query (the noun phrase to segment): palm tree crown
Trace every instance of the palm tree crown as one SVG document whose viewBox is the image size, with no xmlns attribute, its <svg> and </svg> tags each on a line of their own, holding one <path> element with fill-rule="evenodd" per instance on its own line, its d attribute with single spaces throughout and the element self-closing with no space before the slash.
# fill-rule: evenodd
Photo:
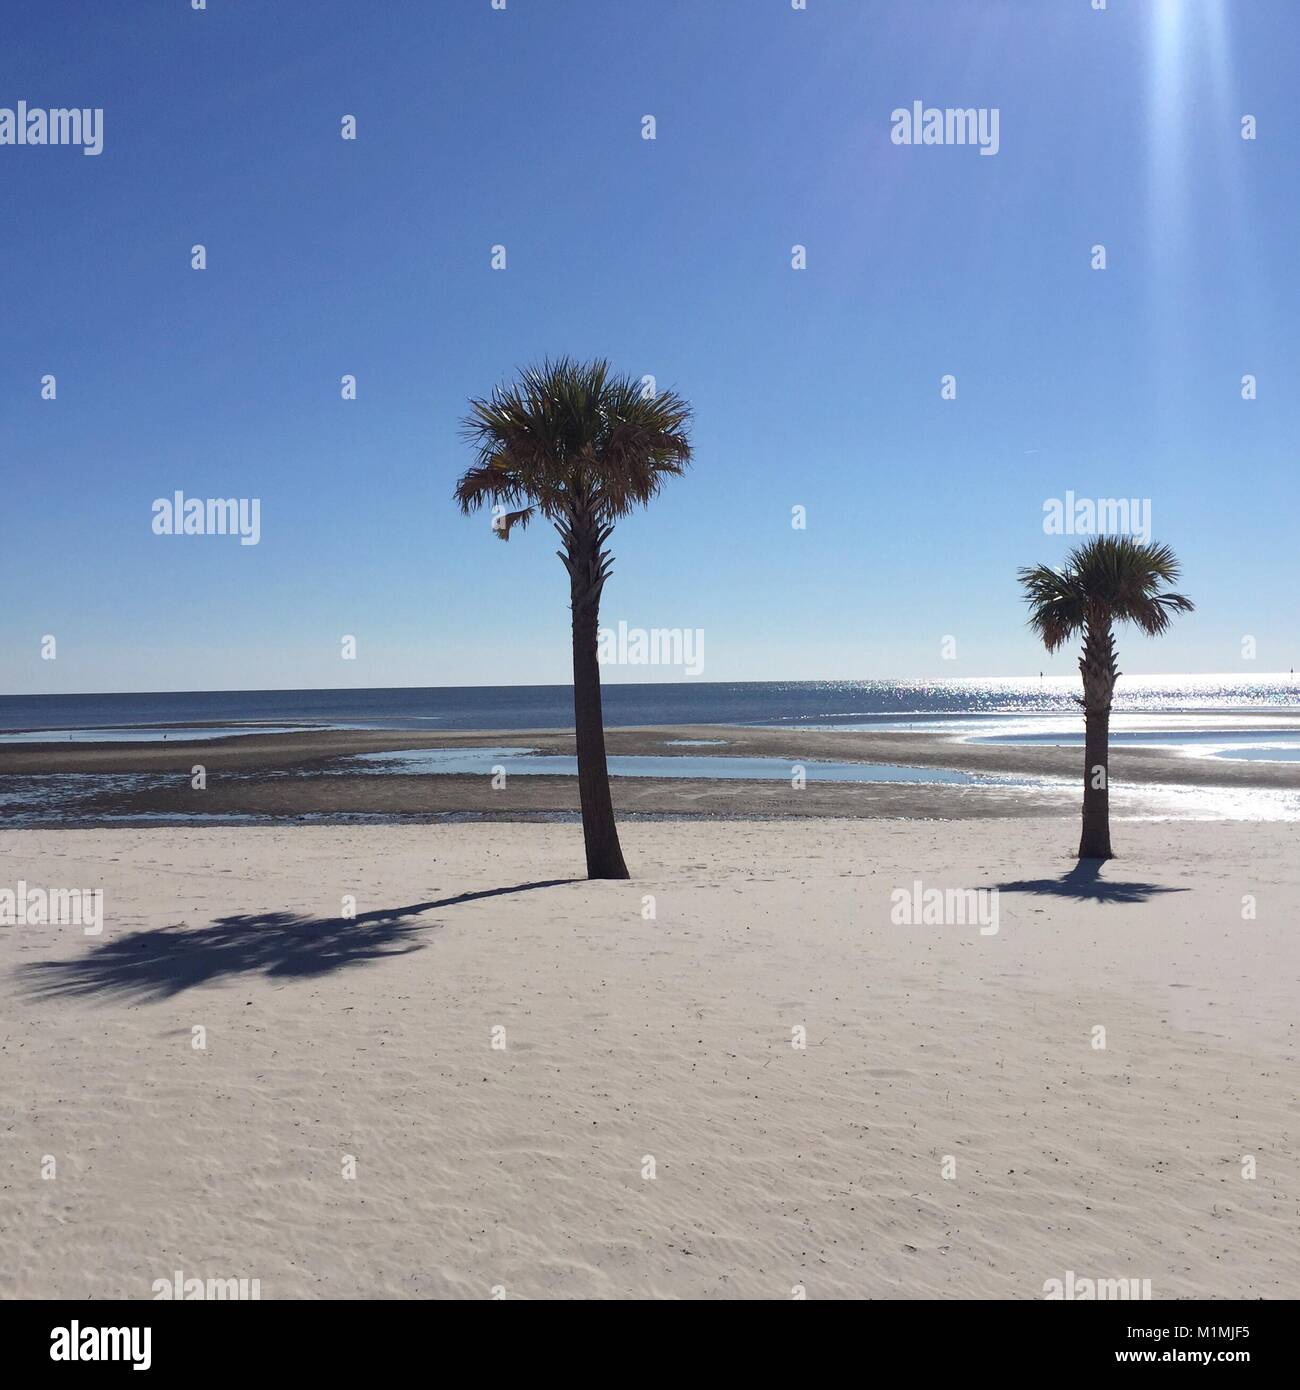
<svg viewBox="0 0 1300 1390">
<path fill-rule="evenodd" d="M 538 511 L 555 524 L 566 544 L 573 544 L 581 530 L 595 530 L 598 546 L 606 540 L 615 520 L 655 497 L 665 476 L 681 475 L 690 458 L 689 405 L 671 389 L 650 395 L 633 377 L 614 375 L 605 359 L 583 364 L 562 357 L 522 371 L 516 383 L 495 389 L 489 398 L 472 400 L 463 428 L 478 457 L 456 486 L 455 498 L 466 514 L 490 502 L 515 508 L 501 517 L 495 529 L 504 540 L 515 525 L 525 526 Z"/>
<path fill-rule="evenodd" d="M 1030 608 L 1029 624 L 1050 652 L 1059 648 L 1077 634 L 1118 622 L 1132 622 L 1148 635 L 1157 637 L 1168 629 L 1173 613 L 1193 611 L 1193 603 L 1182 594 L 1161 588 L 1178 580 L 1180 568 L 1173 551 L 1165 544 L 1140 543 L 1128 537 L 1099 536 L 1072 551 L 1061 569 L 1040 565 L 1018 571 Z"/>
</svg>

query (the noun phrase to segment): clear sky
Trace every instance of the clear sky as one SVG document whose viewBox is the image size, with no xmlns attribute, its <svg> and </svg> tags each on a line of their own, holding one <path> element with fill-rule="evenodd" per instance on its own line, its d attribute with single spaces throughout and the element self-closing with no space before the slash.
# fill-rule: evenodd
<svg viewBox="0 0 1300 1390">
<path fill-rule="evenodd" d="M 695 402 L 695 465 L 647 513 L 619 525 L 603 621 L 705 631 L 704 680 L 979 675 L 1073 670 L 1073 654 L 1047 659 L 1026 632 L 1015 568 L 1061 558 L 1073 538 L 1043 534 L 1044 501 L 1075 496 L 1149 498 L 1154 536 L 1175 546 L 1198 611 L 1161 642 L 1122 638 L 1125 672 L 1276 671 L 1300 664 L 1297 567 L 1300 185 L 1300 5 L 1284 0 L 981 0 L 806 0 L 507 0 L 251 3 L 154 0 L 108 5 L 9 0 L 0 59 L 0 107 L 103 107 L 103 151 L 0 145 L 0 456 L 4 559 L 0 692 L 566 682 L 569 672 L 567 583 L 552 537 L 536 526 L 503 545 L 452 506 L 465 401 L 543 354 L 600 355 Z M 188 496 L 260 498 L 261 540 L 154 535 L 152 502 L 180 489 Z M 999 149 L 892 143 L 891 112 L 912 106 L 998 108 Z M 623 668 L 606 679 L 680 678 L 680 671 Z M 358 660 L 341 660 L 342 635 L 356 635 Z M 339 398 L 344 373 L 357 377 L 357 400 Z"/>
</svg>

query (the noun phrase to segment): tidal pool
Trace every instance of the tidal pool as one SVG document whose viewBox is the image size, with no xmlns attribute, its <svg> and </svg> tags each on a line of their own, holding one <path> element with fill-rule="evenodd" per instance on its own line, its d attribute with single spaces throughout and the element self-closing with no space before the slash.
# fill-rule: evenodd
<svg viewBox="0 0 1300 1390">
<path fill-rule="evenodd" d="M 796 767 L 803 767 L 808 781 L 926 783 L 958 785 L 1038 785 L 1042 779 L 979 775 L 957 770 L 883 764 L 715 755 L 642 756 L 610 755 L 607 760 L 611 776 L 738 780 L 790 780 Z M 358 755 L 353 761 L 379 770 L 411 774 L 489 774 L 498 766 L 509 775 L 577 775 L 576 757 L 536 753 L 525 747 L 470 748 L 402 750 Z"/>
</svg>

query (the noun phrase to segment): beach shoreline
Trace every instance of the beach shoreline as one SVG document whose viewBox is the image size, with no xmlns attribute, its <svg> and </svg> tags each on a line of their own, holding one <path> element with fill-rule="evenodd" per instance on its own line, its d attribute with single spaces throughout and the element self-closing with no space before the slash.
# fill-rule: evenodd
<svg viewBox="0 0 1300 1390">
<path fill-rule="evenodd" d="M 579 808 L 576 778 L 542 773 L 493 778 L 488 757 L 480 774 L 399 772 L 361 762 L 364 755 L 428 749 L 527 748 L 544 755 L 573 754 L 573 734 L 551 731 L 414 732 L 398 730 L 315 730 L 289 734 L 253 734 L 187 742 L 0 745 L 0 777 L 41 779 L 60 775 L 104 780 L 101 791 L 87 784 L 66 818 L 72 824 L 198 820 L 433 818 L 460 815 L 503 819 L 572 814 Z M 710 725 L 678 725 L 607 730 L 610 757 L 745 757 L 784 761 L 791 773 L 769 778 L 617 776 L 611 779 L 615 807 L 623 814 L 705 817 L 1027 818 L 1072 814 L 1079 806 L 1082 748 L 972 742 L 941 732 L 781 729 Z M 1136 817 L 1214 818 L 1216 810 L 1232 819 L 1292 819 L 1300 814 L 1300 765 L 1190 757 L 1165 748 L 1116 747 L 1111 752 L 1112 804 L 1117 819 Z M 921 768 L 916 781 L 818 781 L 817 761 Z M 931 769 L 948 769 L 980 779 L 966 786 L 920 781 Z M 810 766 L 806 782 L 798 785 L 797 769 Z M 202 785 L 194 786 L 196 768 L 203 768 Z"/>
</svg>

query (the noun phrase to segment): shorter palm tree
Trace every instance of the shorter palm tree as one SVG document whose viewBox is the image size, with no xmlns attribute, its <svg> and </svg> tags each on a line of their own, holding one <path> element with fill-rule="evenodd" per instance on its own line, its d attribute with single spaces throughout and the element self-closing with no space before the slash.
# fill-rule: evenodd
<svg viewBox="0 0 1300 1390">
<path fill-rule="evenodd" d="M 466 514 L 488 504 L 501 509 L 493 525 L 502 541 L 538 515 L 554 524 L 562 543 L 558 553 L 569 575 L 572 622 L 576 756 L 588 875 L 592 878 L 628 879 L 614 816 L 605 747 L 598 651 L 599 604 L 613 561 L 607 546 L 617 520 L 653 500 L 665 479 L 682 473 L 690 459 L 689 404 L 673 390 L 648 393 L 637 379 L 614 375 L 604 359 L 583 364 L 564 358 L 524 370 L 515 384 L 499 387 L 487 398 L 472 400 L 463 431 L 474 452 L 474 462 L 457 483 L 454 498 Z"/>
<path fill-rule="evenodd" d="M 1114 689 L 1119 674 L 1113 630 L 1115 623 L 1131 622 L 1151 637 L 1167 631 L 1173 614 L 1193 611 L 1190 599 L 1162 587 L 1177 582 L 1181 567 L 1168 545 L 1140 543 L 1128 537 L 1100 536 L 1074 549 L 1060 570 L 1043 565 L 1020 569 L 1019 576 L 1030 611 L 1029 624 L 1051 653 L 1079 634 L 1084 638 L 1080 660 L 1085 718 L 1085 773 L 1079 858 L 1111 859 L 1108 788 L 1109 722 Z"/>
</svg>

